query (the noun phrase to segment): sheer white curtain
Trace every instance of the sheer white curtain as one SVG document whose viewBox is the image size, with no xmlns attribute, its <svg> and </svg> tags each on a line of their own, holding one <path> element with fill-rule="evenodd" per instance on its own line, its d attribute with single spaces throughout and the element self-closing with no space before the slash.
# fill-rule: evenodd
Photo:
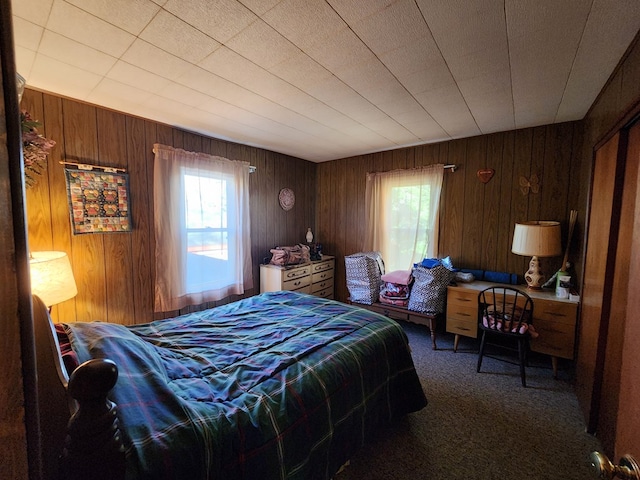
<svg viewBox="0 0 640 480">
<path fill-rule="evenodd" d="M 195 305 L 210 301 L 220 300 L 233 294 L 240 294 L 253 287 L 250 230 L 249 199 L 249 163 L 229 160 L 224 158 L 201 153 L 190 152 L 155 143 L 154 182 L 155 262 L 156 266 L 155 299 L 155 312 L 163 312 L 177 310 L 187 305 Z"/>
<path fill-rule="evenodd" d="M 388 172 L 367 174 L 365 204 L 367 225 L 363 247 L 363 251 L 380 251 L 387 271 L 410 269 L 416 263 L 427 257 L 437 256 L 438 234 L 438 211 L 443 180 L 444 164 L 437 164 L 421 168 L 408 170 L 396 170 Z"/>
</svg>

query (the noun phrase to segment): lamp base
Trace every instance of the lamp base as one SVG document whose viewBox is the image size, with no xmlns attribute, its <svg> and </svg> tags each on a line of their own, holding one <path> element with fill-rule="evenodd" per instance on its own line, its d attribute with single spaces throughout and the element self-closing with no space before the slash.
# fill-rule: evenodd
<svg viewBox="0 0 640 480">
<path fill-rule="evenodd" d="M 537 256 L 533 256 L 530 261 L 529 270 L 525 273 L 524 277 L 527 283 L 527 288 L 531 290 L 541 290 L 543 285 L 545 281 L 545 277 L 542 273 L 540 269 L 539 261 Z"/>
</svg>

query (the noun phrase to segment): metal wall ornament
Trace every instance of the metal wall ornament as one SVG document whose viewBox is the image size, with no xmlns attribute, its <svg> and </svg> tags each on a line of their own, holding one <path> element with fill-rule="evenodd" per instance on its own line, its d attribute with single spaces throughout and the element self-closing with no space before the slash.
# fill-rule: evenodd
<svg viewBox="0 0 640 480">
<path fill-rule="evenodd" d="M 538 194 L 540 190 L 539 179 L 536 174 L 532 174 L 528 180 L 525 176 L 520 176 L 519 181 L 520 190 L 523 195 L 527 195 L 530 192 L 534 194 Z"/>
<path fill-rule="evenodd" d="M 477 176 L 482 183 L 486 184 L 491 180 L 495 173 L 495 170 L 491 168 L 487 168 L 485 169 L 481 169 L 477 171 Z"/>
<path fill-rule="evenodd" d="M 288 188 L 282 188 L 279 193 L 279 201 L 280 205 L 283 210 L 287 211 L 292 209 L 295 203 L 295 195 L 292 189 Z"/>
</svg>

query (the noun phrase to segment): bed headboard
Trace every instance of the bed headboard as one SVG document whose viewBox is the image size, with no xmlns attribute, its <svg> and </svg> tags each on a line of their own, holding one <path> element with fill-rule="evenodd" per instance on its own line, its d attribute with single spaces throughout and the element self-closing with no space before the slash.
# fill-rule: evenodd
<svg viewBox="0 0 640 480">
<path fill-rule="evenodd" d="M 116 415 L 116 406 L 106 396 L 117 381 L 118 371 L 115 363 L 107 359 L 92 359 L 78 366 L 69 377 L 66 370 L 54 326 L 46 306 L 38 297 L 33 296 L 33 307 L 37 377 L 38 410 L 41 435 L 43 478 L 52 479 L 123 479 L 125 470 L 125 453 Z"/>
</svg>

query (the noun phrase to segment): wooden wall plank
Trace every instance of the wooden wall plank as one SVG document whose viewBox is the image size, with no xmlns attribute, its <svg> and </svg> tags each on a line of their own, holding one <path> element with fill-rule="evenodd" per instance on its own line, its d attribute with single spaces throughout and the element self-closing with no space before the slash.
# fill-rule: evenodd
<svg viewBox="0 0 640 480">
<path fill-rule="evenodd" d="M 486 148 L 487 140 L 485 136 L 468 138 L 467 149 L 467 154 L 464 174 L 465 178 L 465 193 L 462 248 L 462 257 L 458 265 L 467 268 L 481 268 L 482 262 L 482 254 L 480 246 L 482 242 L 484 197 L 484 185 L 477 179 L 477 171 L 486 165 Z"/>
<path fill-rule="evenodd" d="M 496 271 L 514 273 L 509 264 L 509 260 L 512 255 L 511 252 L 512 240 L 515 224 L 512 220 L 512 203 L 510 200 L 513 188 L 513 180 L 515 137 L 515 131 L 502 133 L 503 141 L 502 160 L 500 166 L 496 171 L 494 180 L 500 184 L 500 198 L 498 222 L 497 228 L 499 232 L 496 247 L 496 260 L 495 267 Z"/>
<path fill-rule="evenodd" d="M 117 321 L 129 322 L 112 309 L 106 287 L 117 274 L 107 272 L 107 258 L 116 255 L 128 259 L 133 286 L 126 301 L 135 313 L 135 322 L 149 321 L 153 306 L 153 280 L 155 273 L 152 187 L 153 183 L 153 143 L 160 143 L 178 148 L 196 149 L 257 164 L 258 170 L 251 178 L 252 253 L 256 288 L 248 294 L 256 293 L 259 285 L 259 264 L 275 245 L 303 242 L 307 227 L 312 226 L 317 240 L 323 244 L 325 254 L 336 254 L 336 297 L 346 299 L 344 256 L 361 250 L 364 231 L 364 197 L 366 172 L 389 170 L 404 165 L 406 169 L 438 162 L 460 166 L 455 173 L 446 172 L 441 201 L 439 254 L 452 256 L 455 265 L 523 272 L 529 260 L 509 253 L 514 222 L 528 219 L 530 213 L 528 199 L 519 192 L 518 175 L 530 176 L 532 156 L 549 149 L 563 157 L 574 153 L 562 142 L 573 127 L 566 126 L 531 129 L 428 145 L 315 164 L 272 152 L 205 137 L 151 121 L 139 121 L 125 115 L 107 113 L 83 103 L 29 91 L 26 97 L 42 95 L 48 121 L 46 126 L 60 146 L 60 154 L 69 160 L 92 163 L 123 158 L 133 176 L 131 192 L 135 215 L 131 245 L 123 250 L 106 245 L 101 235 L 82 238 L 70 234 L 63 169 L 54 169 L 47 182 L 51 198 L 65 199 L 61 207 L 41 201 L 43 208 L 50 208 L 51 228 L 49 234 L 54 244 L 70 252 L 80 291 L 72 312 L 64 313 L 67 320 L 113 317 Z M 476 171 L 499 157 L 502 148 L 502 163 L 491 183 L 483 186 L 477 179 Z M 293 188 L 296 195 L 295 211 L 285 212 L 279 207 L 278 194 L 283 187 Z M 539 195 L 538 211 L 566 211 L 569 194 L 561 202 Z M 560 158 L 555 164 L 543 156 L 541 162 L 547 176 L 572 159 Z M 544 143 L 546 130 L 553 136 L 549 147 Z M 30 216 L 48 216 L 42 212 L 30 212 Z M 111 142 L 123 145 L 107 146 Z"/>
<path fill-rule="evenodd" d="M 466 140 L 459 140 L 440 145 L 440 163 L 457 165 L 456 172 L 445 172 L 443 190 L 441 198 L 440 218 L 439 257 L 450 256 L 454 265 L 461 266 L 462 256 L 462 237 L 464 214 L 463 204 L 465 200 Z"/>
<path fill-rule="evenodd" d="M 71 236 L 71 259 L 78 290 L 78 295 L 76 301 L 76 319 L 80 321 L 107 320 L 107 299 L 105 277 L 105 264 L 103 234 L 83 234 Z M 86 164 L 96 164 L 98 160 L 98 153 L 96 107 L 65 99 L 62 102 L 66 160 Z"/>
<path fill-rule="evenodd" d="M 252 247 L 254 287 L 244 294 L 253 295 L 259 291 L 259 264 L 275 245 L 303 242 L 307 226 L 315 226 L 316 208 L 316 164 L 273 152 L 206 137 L 155 122 L 140 119 L 72 100 L 26 89 L 24 103 L 45 113 L 47 134 L 57 142 L 54 161 L 49 162 L 49 170 L 42 183 L 38 199 L 28 213 L 34 245 L 68 251 L 80 293 L 75 299 L 53 307 L 53 317 L 66 321 L 89 321 L 98 319 L 121 323 L 144 323 L 170 314 L 153 312 L 155 265 L 155 244 L 153 198 L 153 144 L 157 143 L 193 151 L 199 151 L 256 164 L 260 169 L 250 177 L 250 206 L 252 225 Z M 130 191 L 134 230 L 129 234 L 96 234 L 72 235 L 66 196 L 66 187 L 63 168 L 56 163 L 60 158 L 83 163 L 127 167 L 130 173 Z M 285 213 L 278 204 L 279 183 L 285 183 L 297 193 L 295 211 Z"/>
<path fill-rule="evenodd" d="M 502 198 L 501 182 L 497 181 L 494 172 L 494 177 L 488 183 L 483 184 L 484 198 L 482 225 L 482 234 L 481 263 L 487 270 L 500 271 L 498 267 L 498 242 L 502 232 L 502 224 L 501 219 L 503 214 L 501 206 L 505 203 Z M 503 144 L 504 134 L 494 134 L 487 137 L 487 154 L 483 169 L 491 168 L 496 172 L 500 172 L 503 170 L 502 166 Z"/>
<path fill-rule="evenodd" d="M 112 323 L 127 324 L 133 323 L 134 299 L 132 295 L 134 274 L 132 256 L 131 233 L 114 233 L 103 235 L 105 272 L 105 283 L 107 299 L 116 298 L 120 301 L 107 303 L 107 316 L 103 319 Z M 128 171 L 128 161 L 126 147 L 126 116 L 109 110 L 97 109 L 98 156 L 96 163 L 103 166 L 109 166 L 123 168 Z M 113 138 L 121 138 L 125 141 L 114 142 Z"/>
</svg>

